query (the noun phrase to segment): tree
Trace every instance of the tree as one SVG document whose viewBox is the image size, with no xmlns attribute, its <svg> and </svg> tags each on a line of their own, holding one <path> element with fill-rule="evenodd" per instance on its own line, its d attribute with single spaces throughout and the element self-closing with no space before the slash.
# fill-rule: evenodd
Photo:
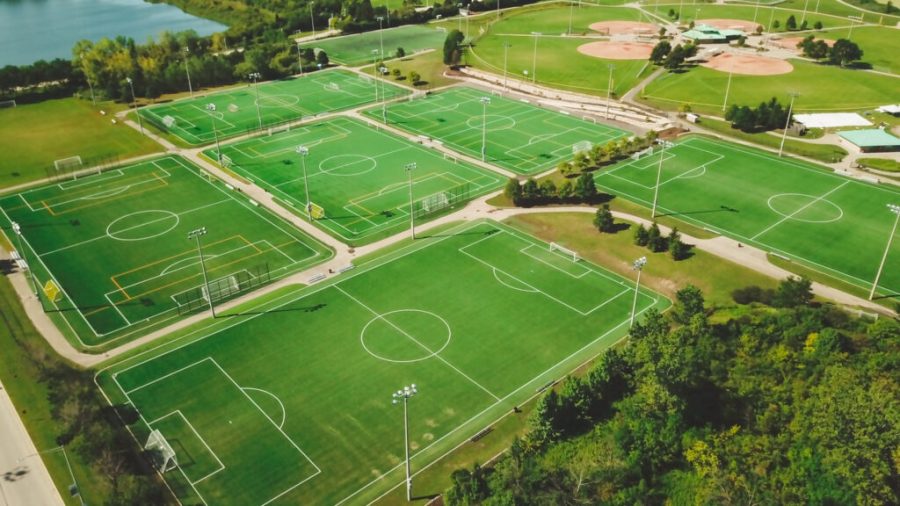
<svg viewBox="0 0 900 506">
<path fill-rule="evenodd" d="M 667 241 L 668 241 L 668 248 L 671 255 L 674 260 L 678 261 L 686 258 L 689 247 L 682 241 L 681 236 L 676 227 L 672 229 Z"/>
<path fill-rule="evenodd" d="M 780 21 L 776 20 L 774 20 L 772 24 L 773 29 L 777 29 L 780 28 Z"/>
<path fill-rule="evenodd" d="M 678 43 L 671 51 L 666 58 L 664 62 L 664 67 L 668 69 L 673 70 L 678 69 L 683 63 L 686 58 L 684 48 Z"/>
<path fill-rule="evenodd" d="M 801 31 L 807 30 L 808 28 L 808 22 L 807 20 L 803 20 L 801 23 L 800 28 Z"/>
<path fill-rule="evenodd" d="M 415 71 L 410 71 L 408 77 L 409 81 L 415 86 L 419 85 L 421 82 L 421 77 L 419 73 Z"/>
<path fill-rule="evenodd" d="M 663 40 L 656 44 L 653 49 L 649 58 L 649 60 L 655 64 L 662 64 L 671 51 L 672 47 L 668 40 Z"/>
<path fill-rule="evenodd" d="M 391 75 L 395 78 L 393 79 L 397 80 L 402 76 L 402 72 L 399 68 L 395 68 L 391 70 Z"/>
<path fill-rule="evenodd" d="M 406 54 L 406 53 L 403 47 L 399 47 L 396 49 L 395 56 L 399 58 L 403 58 Z"/>
<path fill-rule="evenodd" d="M 465 38 L 464 34 L 455 28 L 449 32 L 445 40 L 443 48 L 443 62 L 447 65 L 456 65 L 459 63 L 461 51 L 460 46 Z"/>
<path fill-rule="evenodd" d="M 539 193 L 542 198 L 547 199 L 554 199 L 557 195 L 557 188 L 555 183 L 552 179 L 548 178 L 540 182 L 539 189 Z"/>
<path fill-rule="evenodd" d="M 525 201 L 532 203 L 537 200 L 540 196 L 540 191 L 537 183 L 534 178 L 527 179 L 522 188 L 522 196 Z"/>
<path fill-rule="evenodd" d="M 676 301 L 672 311 L 672 319 L 676 322 L 685 325 L 691 322 L 692 318 L 696 315 L 706 314 L 704 306 L 705 302 L 703 295 L 700 289 L 693 285 L 689 285 L 684 288 L 676 292 Z"/>
<path fill-rule="evenodd" d="M 517 179 L 513 177 L 514 178 L 509 178 L 504 188 L 504 195 L 509 199 L 515 204 L 522 198 L 522 188 Z"/>
<path fill-rule="evenodd" d="M 593 223 L 596 228 L 601 232 L 610 233 L 615 230 L 615 226 L 614 219 L 608 204 L 604 204 L 601 208 L 598 209 L 595 215 Z"/>
<path fill-rule="evenodd" d="M 648 241 L 647 246 L 654 252 L 659 252 L 667 250 L 667 239 L 663 237 L 657 223 L 654 221 L 648 229 Z"/>
<path fill-rule="evenodd" d="M 580 175 L 577 180 L 575 186 L 575 195 L 584 202 L 589 202 L 595 199 L 598 194 L 592 173 L 585 172 Z"/>
<path fill-rule="evenodd" d="M 574 187 L 572 183 L 568 178 L 559 186 L 558 195 L 561 200 L 566 201 L 572 198 L 574 194 Z"/>
<path fill-rule="evenodd" d="M 329 58 L 327 54 L 324 50 L 320 50 L 317 54 L 316 56 L 316 60 L 317 64 L 323 67 L 328 66 L 329 62 Z"/>
<path fill-rule="evenodd" d="M 791 276 L 780 282 L 775 292 L 773 300 L 773 305 L 777 307 L 784 307 L 788 308 L 808 305 L 813 300 L 812 287 L 812 282 L 808 279 L 804 277 L 797 277 Z"/>
<path fill-rule="evenodd" d="M 837 64 L 844 66 L 861 59 L 863 55 L 863 52 L 857 44 L 847 39 L 838 39 L 830 49 L 829 54 L 829 59 L 832 64 Z"/>
<path fill-rule="evenodd" d="M 790 15 L 787 19 L 785 25 L 786 29 L 789 31 L 793 31 L 797 29 L 797 24 L 796 19 L 794 15 Z"/>
<path fill-rule="evenodd" d="M 647 229 L 640 223 L 636 228 L 634 234 L 634 244 L 641 246 L 647 246 L 649 242 L 649 234 Z"/>
<path fill-rule="evenodd" d="M 813 26 L 814 26 L 814 29 L 818 30 L 822 30 L 824 25 L 823 24 L 821 21 L 816 21 Z"/>
</svg>

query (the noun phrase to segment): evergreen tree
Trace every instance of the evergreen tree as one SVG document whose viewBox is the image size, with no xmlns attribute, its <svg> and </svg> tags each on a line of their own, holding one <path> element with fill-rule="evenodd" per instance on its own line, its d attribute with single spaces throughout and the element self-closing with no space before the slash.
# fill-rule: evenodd
<svg viewBox="0 0 900 506">
<path fill-rule="evenodd" d="M 610 233 L 615 230 L 615 226 L 614 219 L 608 204 L 605 204 L 597 210 L 593 222 L 595 227 L 601 232 Z"/>
</svg>

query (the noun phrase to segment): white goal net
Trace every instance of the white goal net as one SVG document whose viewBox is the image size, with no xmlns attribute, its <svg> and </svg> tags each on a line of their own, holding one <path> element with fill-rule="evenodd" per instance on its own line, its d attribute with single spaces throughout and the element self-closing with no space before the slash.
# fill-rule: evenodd
<svg viewBox="0 0 900 506">
<path fill-rule="evenodd" d="M 167 115 L 163 117 L 162 121 L 164 125 L 168 128 L 173 128 L 176 124 L 176 119 L 169 115 Z"/>
<path fill-rule="evenodd" d="M 271 136 L 281 132 L 285 132 L 290 131 L 290 124 L 286 124 L 282 125 L 268 128 L 268 135 Z"/>
<path fill-rule="evenodd" d="M 230 275 L 210 282 L 208 291 L 206 285 L 201 286 L 202 299 L 208 302 L 211 294 L 213 302 L 214 301 L 222 299 L 240 291 L 240 284 L 236 275 Z"/>
<path fill-rule="evenodd" d="M 15 108 L 17 105 L 15 100 L 2 100 L 4 101 L 0 101 L 0 109 L 5 108 Z"/>
<path fill-rule="evenodd" d="M 555 253 L 557 252 L 567 257 L 571 258 L 573 262 L 577 262 L 581 260 L 579 254 L 575 251 L 567 248 L 555 242 L 551 242 L 549 246 L 550 252 Z"/>
<path fill-rule="evenodd" d="M 227 108 L 229 112 L 230 112 L 234 113 L 239 111 L 239 106 L 235 104 L 229 104 Z"/>
<path fill-rule="evenodd" d="M 430 212 L 445 208 L 449 205 L 449 199 L 446 192 L 439 192 L 425 197 L 421 202 L 421 207 L 425 212 Z"/>
<path fill-rule="evenodd" d="M 221 165 L 224 167 L 230 167 L 234 164 L 233 163 L 232 159 L 227 155 L 222 155 L 221 158 Z"/>
<path fill-rule="evenodd" d="M 637 152 L 631 155 L 632 160 L 638 160 L 645 157 L 652 155 L 654 151 L 652 146 Z"/>
<path fill-rule="evenodd" d="M 572 153 L 577 154 L 581 152 L 589 151 L 593 146 L 591 142 L 586 140 L 584 141 L 580 141 L 573 144 L 572 149 Z"/>
<path fill-rule="evenodd" d="M 174 450 L 159 430 L 153 430 L 150 434 L 144 448 L 146 450 L 156 452 L 159 461 L 155 463 L 157 467 L 161 472 L 165 472 L 175 468 L 178 465 L 176 455 Z"/>
<path fill-rule="evenodd" d="M 82 159 L 78 156 L 73 156 L 53 161 L 57 172 L 67 171 L 70 171 L 78 169 L 82 167 Z"/>
</svg>

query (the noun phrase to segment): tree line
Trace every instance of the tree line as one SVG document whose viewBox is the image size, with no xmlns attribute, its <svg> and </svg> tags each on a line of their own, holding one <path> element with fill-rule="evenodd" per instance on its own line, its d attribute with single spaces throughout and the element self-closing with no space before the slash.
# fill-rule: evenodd
<svg viewBox="0 0 900 506">
<path fill-rule="evenodd" d="M 732 128 L 736 128 L 750 133 L 784 128 L 788 120 L 788 112 L 786 108 L 779 103 L 774 96 L 770 101 L 761 103 L 755 108 L 733 104 L 726 110 L 725 119 L 731 122 Z"/>
<path fill-rule="evenodd" d="M 774 289 L 779 308 L 746 305 L 735 317 L 711 319 L 700 290 L 690 285 L 677 292 L 674 306 L 666 316 L 652 309 L 632 328 L 625 346 L 608 349 L 584 376 L 568 378 L 541 398 L 529 418 L 529 430 L 490 468 L 477 466 L 454 471 L 444 498 L 447 505 L 589 504 L 600 505 L 665 504 L 898 504 L 900 497 L 895 449 L 900 447 L 900 393 L 896 365 L 900 357 L 900 323 L 887 317 L 872 322 L 853 318 L 832 306 L 814 304 L 806 281 L 791 277 Z"/>
<path fill-rule="evenodd" d="M 837 39 L 831 47 L 822 39 L 816 40 L 813 35 L 809 35 L 797 44 L 797 48 L 801 50 L 804 56 L 817 60 L 824 60 L 833 65 L 847 66 L 857 61 L 862 59 L 863 51 L 857 44 L 847 39 Z"/>
</svg>

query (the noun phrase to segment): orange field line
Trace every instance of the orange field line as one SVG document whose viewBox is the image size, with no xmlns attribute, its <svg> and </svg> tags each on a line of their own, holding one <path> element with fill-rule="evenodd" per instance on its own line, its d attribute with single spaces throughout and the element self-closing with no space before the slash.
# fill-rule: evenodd
<svg viewBox="0 0 900 506">
<path fill-rule="evenodd" d="M 194 253 L 194 248 L 189 248 L 189 249 L 180 253 L 142 265 L 126 271 L 113 275 L 112 278 L 117 278 L 149 267 L 184 255 Z M 213 246 L 234 239 L 242 239 L 242 237 L 238 235 L 235 235 L 207 244 L 207 247 Z"/>
</svg>

